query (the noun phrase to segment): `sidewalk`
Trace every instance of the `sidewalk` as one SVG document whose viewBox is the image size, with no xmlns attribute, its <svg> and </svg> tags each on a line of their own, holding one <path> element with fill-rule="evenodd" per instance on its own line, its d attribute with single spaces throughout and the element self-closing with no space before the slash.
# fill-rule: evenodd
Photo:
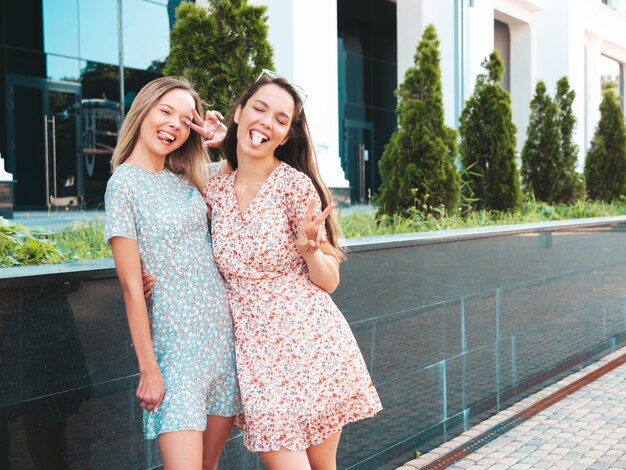
<svg viewBox="0 0 626 470">
<path fill-rule="evenodd" d="M 61 231 L 69 224 L 76 221 L 90 222 L 97 219 L 104 220 L 105 214 L 104 210 L 86 210 L 82 211 L 76 210 L 72 210 L 66 211 L 62 209 L 58 210 L 54 209 L 49 212 L 45 211 L 25 211 L 15 212 L 13 218 L 8 220 L 14 223 L 20 224 L 30 229 L 35 228 L 41 228 L 53 231 Z"/>
<path fill-rule="evenodd" d="M 97 219 L 104 221 L 105 215 L 105 210 L 101 208 L 97 210 L 90 209 L 82 210 L 74 210 L 54 209 L 49 212 L 45 211 L 23 211 L 15 212 L 11 222 L 23 225 L 28 228 L 41 228 L 53 231 L 61 231 L 69 224 L 76 221 L 89 222 Z M 359 212 L 363 212 L 367 213 L 376 211 L 374 207 L 368 204 L 356 204 L 351 206 L 339 207 L 334 210 L 338 214 L 347 215 Z"/>
<path fill-rule="evenodd" d="M 434 469 L 470 469 L 475 470 L 490 469 L 494 470 L 517 469 L 626 469 L 626 347 L 606 356 L 596 363 L 523 400 L 421 457 L 406 463 L 397 470 Z M 600 374 L 604 374 L 560 400 L 558 396 L 564 394 Z M 555 401 L 552 405 L 540 411 L 542 404 Z"/>
</svg>

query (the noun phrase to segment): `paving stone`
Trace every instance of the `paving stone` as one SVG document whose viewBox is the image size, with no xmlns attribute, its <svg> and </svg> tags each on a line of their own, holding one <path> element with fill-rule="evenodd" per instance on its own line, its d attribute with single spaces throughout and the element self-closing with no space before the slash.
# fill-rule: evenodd
<svg viewBox="0 0 626 470">
<path fill-rule="evenodd" d="M 480 470 L 484 469 L 497 470 L 560 469 L 583 470 L 626 469 L 626 377 L 626 365 L 622 365 L 515 427 L 503 435 L 448 468 Z M 490 428 L 559 389 L 607 363 L 612 359 L 626 354 L 626 348 L 622 348 L 593 365 L 547 389 L 530 396 L 513 407 L 502 411 L 488 420 Z M 485 429 L 485 422 L 454 440 L 456 446 L 464 437 L 480 435 Z M 420 468 L 410 465 L 413 461 L 400 468 Z M 429 461 L 433 461 L 437 454 L 434 450 Z M 442 447 L 447 451 L 450 447 Z M 422 465 L 426 462 L 420 459 Z"/>
<path fill-rule="evenodd" d="M 563 456 L 569 453 L 570 451 L 570 449 L 565 447 L 557 447 L 552 450 L 552 453 L 555 454 Z"/>
<path fill-rule="evenodd" d="M 528 464 L 532 466 L 541 460 L 541 458 L 537 456 L 532 455 L 526 457 L 519 461 L 521 462 L 519 463 Z"/>
<path fill-rule="evenodd" d="M 613 463 L 610 468 L 611 470 L 616 469 L 614 470 L 622 469 L 626 469 L 626 460 L 622 461 Z"/>
</svg>

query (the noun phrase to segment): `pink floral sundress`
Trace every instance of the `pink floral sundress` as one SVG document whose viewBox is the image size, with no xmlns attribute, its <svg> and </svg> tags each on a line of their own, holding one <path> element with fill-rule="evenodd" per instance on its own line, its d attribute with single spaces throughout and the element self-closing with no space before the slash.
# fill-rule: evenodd
<svg viewBox="0 0 626 470">
<path fill-rule="evenodd" d="M 282 161 L 263 183 L 243 215 L 240 211 L 234 189 L 237 172 L 212 178 L 203 193 L 210 210 L 214 256 L 219 268 L 227 281 L 234 326 L 237 369 L 244 412 L 235 422 L 244 432 L 244 445 L 251 452 L 278 450 L 282 447 L 296 451 L 318 444 L 348 423 L 374 416 L 382 407 L 355 339 L 345 319 L 328 294 L 309 280 L 305 261 L 296 249 L 295 241 L 309 202 L 313 199 L 317 201 L 316 213 L 320 212 L 321 204 L 311 179 Z"/>
</svg>

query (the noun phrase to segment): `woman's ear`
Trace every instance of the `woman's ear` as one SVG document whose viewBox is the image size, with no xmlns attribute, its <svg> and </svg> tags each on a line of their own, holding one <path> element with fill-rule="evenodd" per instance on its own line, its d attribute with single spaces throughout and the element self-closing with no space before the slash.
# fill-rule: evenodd
<svg viewBox="0 0 626 470">
<path fill-rule="evenodd" d="M 236 122 L 234 123 L 239 124 L 239 120 L 241 109 L 241 105 L 238 105 L 235 111 L 234 117 L 233 118 L 233 122 Z"/>
</svg>

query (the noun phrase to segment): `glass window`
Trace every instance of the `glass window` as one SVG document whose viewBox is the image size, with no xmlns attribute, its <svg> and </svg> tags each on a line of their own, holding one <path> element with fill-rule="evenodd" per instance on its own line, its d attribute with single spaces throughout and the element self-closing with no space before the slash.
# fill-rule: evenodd
<svg viewBox="0 0 626 470">
<path fill-rule="evenodd" d="M 119 66 L 88 61 L 84 65 L 81 72 L 82 93 L 83 99 L 104 99 L 119 102 L 120 93 L 119 74 Z"/>
<path fill-rule="evenodd" d="M 622 91 L 620 90 L 621 68 L 621 64 L 617 61 L 609 57 L 602 55 L 600 61 L 601 85 L 602 92 L 609 90 L 614 92 L 617 96 L 621 96 Z"/>
<path fill-rule="evenodd" d="M 124 100 L 125 111 L 128 112 L 136 96 L 144 85 L 153 80 L 162 76 L 162 74 L 157 71 L 133 69 L 131 68 L 124 68 L 124 89 L 125 93 Z"/>
<path fill-rule="evenodd" d="M 123 0 L 124 62 L 125 66 L 137 69 L 148 69 L 156 61 L 163 61 L 169 53 L 169 42 L 170 24 L 167 7 L 156 3 L 142 0 Z"/>
<path fill-rule="evenodd" d="M 494 23 L 494 47 L 499 53 L 504 65 L 504 71 L 501 83 L 502 88 L 510 92 L 510 64 L 511 60 L 510 55 L 510 33 L 508 25 L 502 22 L 495 20 Z"/>
<path fill-rule="evenodd" d="M 46 54 L 46 75 L 48 79 L 54 80 L 78 82 L 80 81 L 81 67 L 80 60 L 64 57 L 57 56 L 52 54 Z"/>
<path fill-rule="evenodd" d="M 44 52 L 79 58 L 79 37 L 78 0 L 43 0 Z"/>
<path fill-rule="evenodd" d="M 80 40 L 80 57 L 85 60 L 109 64 L 119 64 L 118 29 L 117 0 L 79 0 Z"/>
</svg>

